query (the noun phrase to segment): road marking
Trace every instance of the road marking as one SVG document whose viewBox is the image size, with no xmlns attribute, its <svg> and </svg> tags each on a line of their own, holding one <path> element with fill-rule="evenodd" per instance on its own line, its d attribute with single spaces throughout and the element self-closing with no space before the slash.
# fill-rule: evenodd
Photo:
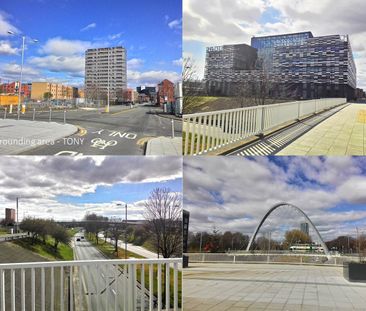
<svg viewBox="0 0 366 311">
<path fill-rule="evenodd" d="M 114 140 L 107 141 L 103 139 L 99 138 L 93 138 L 95 139 L 91 140 L 91 147 L 101 149 L 99 150 L 104 150 L 106 148 L 110 146 L 114 146 L 118 144 L 118 142 Z"/>
<path fill-rule="evenodd" d="M 131 108 L 129 109 L 125 109 L 121 111 L 115 113 L 109 114 L 112 115 L 116 115 L 124 113 L 129 112 L 135 109 Z"/>
<path fill-rule="evenodd" d="M 138 140 L 136 144 L 140 146 L 142 146 L 148 141 L 151 139 L 156 138 L 153 136 L 151 137 L 143 137 Z"/>
</svg>

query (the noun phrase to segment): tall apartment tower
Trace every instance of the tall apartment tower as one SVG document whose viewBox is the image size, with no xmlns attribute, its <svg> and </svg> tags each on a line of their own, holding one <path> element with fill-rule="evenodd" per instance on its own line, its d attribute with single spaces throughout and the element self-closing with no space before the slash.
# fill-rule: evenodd
<svg viewBox="0 0 366 311">
<path fill-rule="evenodd" d="M 300 230 L 307 235 L 309 235 L 309 224 L 306 222 L 302 223 L 300 225 Z"/>
<path fill-rule="evenodd" d="M 127 87 L 127 64 L 126 66 L 127 53 L 125 48 L 121 46 L 117 46 L 117 47 L 91 49 L 86 50 L 85 59 L 85 90 L 87 98 L 100 99 L 104 99 L 107 97 L 108 89 L 109 87 L 110 100 L 112 101 L 123 97 L 123 92 Z"/>
</svg>

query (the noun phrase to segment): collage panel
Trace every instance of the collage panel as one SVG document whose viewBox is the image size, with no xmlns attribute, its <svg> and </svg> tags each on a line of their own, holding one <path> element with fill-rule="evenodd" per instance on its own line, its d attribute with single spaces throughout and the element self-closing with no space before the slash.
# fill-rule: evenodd
<svg viewBox="0 0 366 311">
<path fill-rule="evenodd" d="M 366 160 L 362 157 L 273 157 L 196 157 L 185 157 L 184 162 L 184 243 L 183 299 L 185 310 L 364 310 L 366 303 L 366 263 Z"/>
<path fill-rule="evenodd" d="M 182 157 L 99 157 L 8 156 L 0 158 L 0 310 L 96 310 L 182 310 Z"/>
<path fill-rule="evenodd" d="M 72 0 L 53 1 L 49 0 L 6 0 L 0 2 L 0 155 L 166 155 L 177 156 L 181 154 L 182 119 L 181 47 L 182 1 L 142 1 L 138 6 L 134 1 L 90 0 L 86 6 L 84 1 Z"/>
<path fill-rule="evenodd" d="M 358 22 L 364 19 L 365 2 L 360 0 L 342 1 L 321 1 L 321 5 L 310 0 L 290 1 L 241 0 L 215 1 L 184 0 L 183 5 L 183 72 L 184 103 L 183 112 L 183 155 L 288 156 L 338 156 L 366 154 L 365 118 L 366 84 L 364 76 L 365 68 L 365 25 Z"/>
</svg>

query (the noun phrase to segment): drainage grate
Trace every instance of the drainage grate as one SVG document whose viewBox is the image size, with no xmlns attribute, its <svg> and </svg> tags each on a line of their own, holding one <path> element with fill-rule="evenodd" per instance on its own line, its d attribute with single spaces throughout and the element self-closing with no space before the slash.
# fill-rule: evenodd
<svg viewBox="0 0 366 311">
<path fill-rule="evenodd" d="M 275 132 L 263 138 L 238 149 L 227 154 L 227 155 L 250 156 L 265 156 L 274 155 L 287 146 L 314 127 L 323 121 L 336 113 L 347 106 L 347 104 L 326 111 L 310 117 L 306 119 L 300 121 L 284 129 Z"/>
</svg>

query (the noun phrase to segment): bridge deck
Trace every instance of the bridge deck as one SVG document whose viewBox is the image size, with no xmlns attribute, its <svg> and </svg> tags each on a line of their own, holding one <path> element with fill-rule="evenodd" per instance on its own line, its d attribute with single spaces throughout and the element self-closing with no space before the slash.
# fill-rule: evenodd
<svg viewBox="0 0 366 311">
<path fill-rule="evenodd" d="M 349 155 L 366 155 L 366 104 L 351 104 L 315 127 L 300 137 L 275 155 L 306 155 L 311 156 L 332 155 L 336 156 Z"/>
</svg>

